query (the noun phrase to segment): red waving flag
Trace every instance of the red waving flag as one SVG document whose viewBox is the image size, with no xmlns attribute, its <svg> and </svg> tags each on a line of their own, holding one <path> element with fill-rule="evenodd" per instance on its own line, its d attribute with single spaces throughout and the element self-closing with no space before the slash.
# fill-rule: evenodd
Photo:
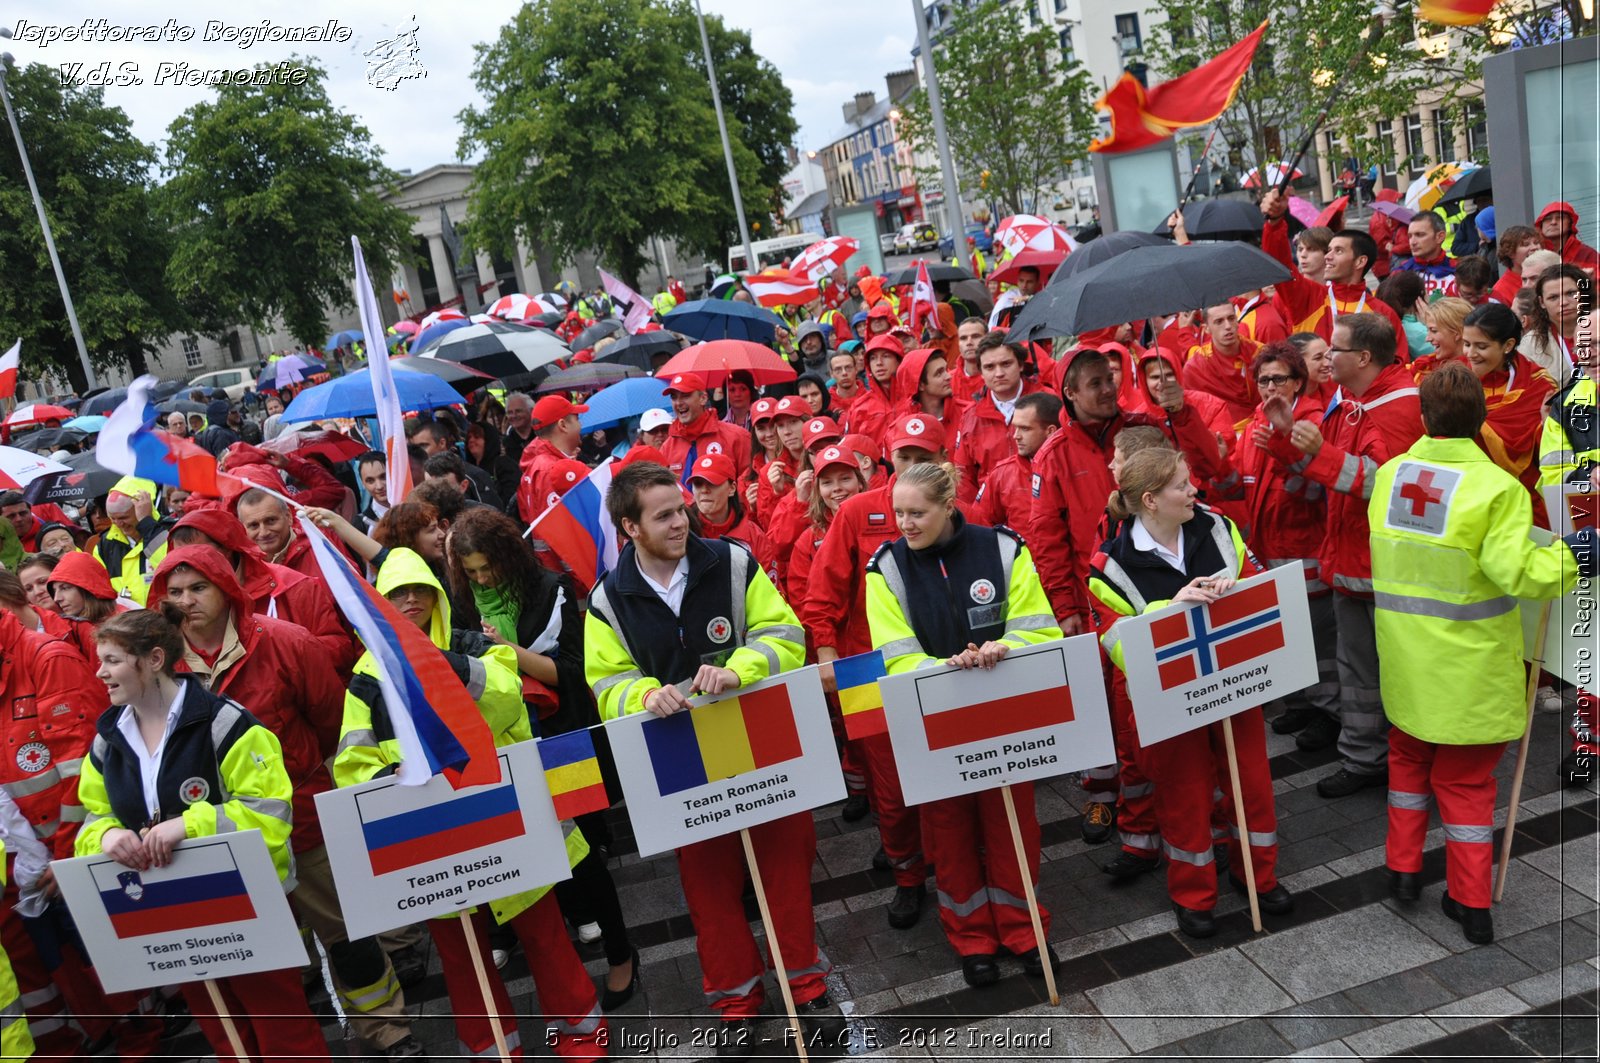
<svg viewBox="0 0 1600 1063">
<path fill-rule="evenodd" d="M 1128 72 L 1095 105 L 1110 114 L 1111 135 L 1091 143 L 1089 151 L 1113 153 L 1136 150 L 1154 145 L 1182 128 L 1204 125 L 1217 119 L 1230 106 L 1269 23 L 1265 21 L 1251 34 L 1196 69 L 1147 90 Z"/>
</svg>

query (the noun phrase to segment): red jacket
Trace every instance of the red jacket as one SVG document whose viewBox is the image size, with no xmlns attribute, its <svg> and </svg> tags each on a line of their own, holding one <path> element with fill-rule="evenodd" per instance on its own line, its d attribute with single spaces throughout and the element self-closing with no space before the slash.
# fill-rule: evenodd
<svg viewBox="0 0 1600 1063">
<path fill-rule="evenodd" d="M 1236 423 L 1249 418 L 1261 400 L 1250 371 L 1251 363 L 1262 344 L 1240 335 L 1238 353 L 1230 355 L 1218 353 L 1210 341 L 1191 348 L 1180 378 L 1185 388 L 1210 394 L 1225 403 L 1230 421 Z"/>
<path fill-rule="evenodd" d="M 97 695 L 105 704 L 109 704 L 109 697 L 104 684 L 98 677 L 100 663 L 97 650 L 96 632 L 97 624 L 86 620 L 66 617 L 55 611 L 38 608 L 36 612 L 41 622 L 41 634 L 64 642 L 76 650 L 84 659 L 94 680 Z"/>
<path fill-rule="evenodd" d="M 720 420 L 713 409 L 708 408 L 695 422 L 687 426 L 680 420 L 675 420 L 661 449 L 670 469 L 682 482 L 686 482 L 685 471 L 692 461 L 711 453 L 724 453 L 732 459 L 736 470 L 742 473 L 751 466 L 752 439 L 749 431 Z"/>
<path fill-rule="evenodd" d="M 1032 500 L 1032 461 L 1014 452 L 995 465 L 986 473 L 976 493 L 971 511 L 973 523 L 990 526 L 1004 525 L 1025 535 L 1031 524 Z"/>
<path fill-rule="evenodd" d="M 787 567 L 781 587 L 785 597 L 797 614 L 807 595 L 807 590 L 816 553 L 822 542 L 827 530 L 808 522 L 792 543 Z"/>
<path fill-rule="evenodd" d="M 1290 333 L 1287 323 L 1273 301 L 1261 295 L 1248 299 L 1234 299 L 1239 308 L 1240 321 L 1239 328 L 1241 336 L 1263 345 L 1287 339 Z"/>
<path fill-rule="evenodd" d="M 1331 342 L 1333 318 L 1330 314 L 1330 301 L 1337 304 L 1337 313 L 1343 314 L 1361 311 L 1375 313 L 1388 319 L 1396 334 L 1398 361 L 1403 362 L 1410 360 L 1405 329 L 1394 310 L 1368 290 L 1365 284 L 1338 284 L 1313 282 L 1300 275 L 1290 252 L 1286 224 L 1282 219 L 1268 222 L 1263 226 L 1262 249 L 1292 270 L 1293 278 L 1274 285 L 1278 307 L 1293 332 L 1310 331 Z"/>
<path fill-rule="evenodd" d="M 763 569 L 771 573 L 774 567 L 774 555 L 769 537 L 747 512 L 737 516 L 731 503 L 727 519 L 719 524 L 714 524 L 703 515 L 699 515 L 702 528 L 700 537 L 711 539 L 726 538 L 738 542 L 747 547 Z"/>
<path fill-rule="evenodd" d="M 1560 248 L 1551 248 L 1559 253 L 1564 263 L 1575 265 L 1593 274 L 1600 269 L 1600 252 L 1581 241 L 1574 231 Z"/>
<path fill-rule="evenodd" d="M 1303 476 L 1327 488 L 1327 531 L 1320 556 L 1323 580 L 1342 593 L 1364 597 L 1372 594 L 1370 542 L 1367 508 L 1378 467 L 1407 450 L 1423 432 L 1417 389 L 1407 366 L 1396 363 L 1384 368 L 1358 400 L 1347 398 L 1327 415 L 1322 425 L 1324 444 L 1305 466 Z M 1272 452 L 1285 465 L 1296 465 L 1305 456 L 1281 433 L 1273 437 Z"/>
<path fill-rule="evenodd" d="M 1515 270 L 1507 269 L 1499 278 L 1491 289 L 1489 296 L 1489 301 L 1500 303 L 1509 307 L 1513 306 L 1516 295 L 1523 286 L 1522 278 L 1519 272 Z"/>
<path fill-rule="evenodd" d="M 269 453 L 249 444 L 237 443 L 227 450 L 218 466 L 223 471 L 237 471 L 247 467 L 262 466 L 275 469 L 276 480 L 283 484 L 283 492 L 302 505 L 338 510 L 346 500 L 348 489 L 331 473 L 317 463 L 294 454 L 275 455 L 281 460 L 281 467 L 267 460 Z M 252 479 L 261 470 L 252 468 Z"/>
<path fill-rule="evenodd" d="M 885 441 L 886 432 L 892 417 L 892 411 L 896 409 L 890 398 L 876 383 L 864 386 L 857 400 L 849 407 L 845 429 L 847 433 L 857 433 L 869 436 L 882 447 Z"/>
<path fill-rule="evenodd" d="M 30 514 L 32 518 L 32 526 L 28 532 L 19 534 L 19 539 L 25 552 L 34 553 L 38 551 L 37 540 L 38 534 L 45 524 L 55 522 L 71 527 L 76 523 L 56 505 L 51 503 L 38 503 L 30 506 Z"/>
<path fill-rule="evenodd" d="M 963 407 L 957 420 L 957 427 L 951 452 L 955 463 L 961 471 L 958 496 L 969 502 L 976 498 L 983 483 L 999 464 L 1016 454 L 1016 445 L 1010 424 L 992 400 L 988 391 L 979 393 L 972 403 Z M 1024 378 L 1021 395 L 1044 390 L 1036 378 Z"/>
<path fill-rule="evenodd" d="M 1117 432 L 1128 426 L 1151 425 L 1159 427 L 1182 449 L 1197 479 L 1225 481 L 1236 475 L 1218 453 L 1216 442 L 1202 418 L 1187 404 L 1174 415 L 1121 412 L 1107 422 L 1090 426 L 1076 420 L 1069 404 L 1062 409 L 1062 429 L 1047 439 L 1033 458 L 1031 525 L 1026 532 L 1041 579 L 1058 619 L 1078 616 L 1088 621 L 1087 582 L 1090 558 L 1099 545 L 1096 532 L 1115 483 L 1109 468 Z"/>
<path fill-rule="evenodd" d="M 791 455 L 786 448 L 781 448 L 775 462 L 783 471 L 786 478 L 781 491 L 772 486 L 768 477 L 771 462 L 763 467 L 757 477 L 757 497 L 754 509 L 754 519 L 765 529 L 770 529 L 780 503 L 794 493 L 794 480 L 802 470 L 802 460 Z"/>
<path fill-rule="evenodd" d="M 548 499 L 551 489 L 548 479 L 549 470 L 559 461 L 567 460 L 570 456 L 564 453 L 546 438 L 536 437 L 523 451 L 520 461 L 520 475 L 517 497 L 518 510 L 524 523 L 530 523 L 548 508 Z"/>
<path fill-rule="evenodd" d="M 82 655 L 67 641 L 24 629 L 12 612 L 0 610 L 0 714 L 8 744 L 0 768 L 0 781 L 55 858 L 71 858 L 75 837 L 86 816 L 77 795 L 81 764 L 95 737 L 97 720 L 108 705 L 104 685 L 95 679 Z"/>
<path fill-rule="evenodd" d="M 301 853 L 324 843 L 315 808 L 315 795 L 333 787 L 325 762 L 336 751 L 343 715 L 345 687 L 321 643 L 301 626 L 253 613 L 253 604 L 221 553 L 210 547 L 192 546 L 169 552 L 153 578 L 150 592 L 155 601 L 165 598 L 168 579 L 173 568 L 184 564 L 199 571 L 229 598 L 242 655 L 232 660 L 219 660 L 220 669 L 202 673 L 193 666 L 201 658 L 191 653 L 178 670 L 195 673 L 211 691 L 228 696 L 250 710 L 281 742 L 285 767 L 294 786 L 292 850 Z"/>
<path fill-rule="evenodd" d="M 1240 530 L 1258 557 L 1271 567 L 1284 560 L 1319 558 L 1327 526 L 1327 496 L 1323 486 L 1303 475 L 1304 466 L 1310 462 L 1303 455 L 1288 464 L 1274 452 L 1255 446 L 1252 433 L 1256 426 L 1271 426 L 1259 409 L 1241 435 L 1236 464 L 1242 475 L 1246 496 L 1242 507 L 1244 518 Z M 1321 425 L 1325 404 L 1313 396 L 1301 396 L 1293 411 L 1294 419 Z M 1310 590 L 1326 592 L 1327 585 L 1314 579 Z"/>
</svg>

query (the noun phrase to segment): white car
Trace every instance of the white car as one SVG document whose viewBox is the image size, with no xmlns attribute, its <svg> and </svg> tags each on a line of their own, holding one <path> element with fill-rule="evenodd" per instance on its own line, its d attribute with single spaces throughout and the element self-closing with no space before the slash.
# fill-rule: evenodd
<svg viewBox="0 0 1600 1063">
<path fill-rule="evenodd" d="M 882 233 L 879 238 L 881 251 L 886 254 L 896 253 L 897 233 Z"/>
<path fill-rule="evenodd" d="M 255 378 L 243 369 L 228 369 L 203 374 L 190 380 L 188 387 L 193 388 L 202 388 L 209 392 L 212 389 L 220 388 L 225 391 L 230 402 L 236 402 L 242 398 L 246 391 L 254 386 Z"/>
</svg>

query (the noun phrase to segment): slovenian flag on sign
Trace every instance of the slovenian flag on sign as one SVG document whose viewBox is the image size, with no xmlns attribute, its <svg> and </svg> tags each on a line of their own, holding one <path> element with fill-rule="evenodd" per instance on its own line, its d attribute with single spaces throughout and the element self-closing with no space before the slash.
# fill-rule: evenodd
<svg viewBox="0 0 1600 1063">
<path fill-rule="evenodd" d="M 856 740 L 887 732 L 883 697 L 877 681 L 887 675 L 883 652 L 875 650 L 868 653 L 837 659 L 833 664 L 835 683 L 847 739 Z"/>
<path fill-rule="evenodd" d="M 529 533 L 542 541 L 569 569 L 582 594 L 586 596 L 605 574 L 616 567 L 618 556 L 618 532 L 604 503 L 612 480 L 612 463 L 603 461 L 583 481 L 569 490 L 533 522 Z"/>
<path fill-rule="evenodd" d="M 400 615 L 388 601 L 354 571 L 311 520 L 301 514 L 298 525 L 312 547 L 312 553 L 335 600 L 373 658 L 388 714 L 402 753 L 396 776 L 403 785 L 420 785 L 441 771 L 455 788 L 493 783 L 501 778 L 492 734 L 476 703 L 429 636 Z"/>
<path fill-rule="evenodd" d="M 112 862 L 94 865 L 90 872 L 116 937 L 122 939 L 222 925 L 257 918 L 245 883 L 228 846 L 206 846 L 187 849 L 173 868 L 174 873 L 160 876 L 154 881 L 145 881 L 140 872 Z"/>
<path fill-rule="evenodd" d="M 144 375 L 129 385 L 127 398 L 113 411 L 102 427 L 95 449 L 96 462 L 108 470 L 166 485 L 176 486 L 197 494 L 220 498 L 219 479 L 233 479 L 218 472 L 216 458 L 194 443 L 152 428 L 158 414 L 148 397 L 157 380 L 154 376 Z"/>
</svg>

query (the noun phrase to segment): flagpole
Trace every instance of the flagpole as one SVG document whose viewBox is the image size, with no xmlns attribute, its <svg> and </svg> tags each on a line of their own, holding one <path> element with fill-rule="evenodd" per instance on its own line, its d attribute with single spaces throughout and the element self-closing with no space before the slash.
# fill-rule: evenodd
<svg viewBox="0 0 1600 1063">
<path fill-rule="evenodd" d="M 1357 70 L 1361 63 L 1372 51 L 1383 36 L 1387 25 L 1387 19 L 1396 16 L 1393 7 L 1386 3 L 1380 3 L 1374 13 L 1365 38 L 1350 61 L 1344 75 L 1336 79 L 1324 101 L 1317 116 L 1310 126 L 1296 154 L 1281 174 L 1276 188 L 1285 196 L 1293 174 L 1308 151 L 1316 134 L 1337 100 L 1343 92 L 1346 78 Z M 1265 178 L 1265 162 L 1258 160 Z"/>
<path fill-rule="evenodd" d="M 489 1023 L 497 1051 L 503 1063 L 509 1063 L 511 1056 L 505 1033 L 494 1002 L 476 935 L 471 908 L 460 912 L 461 927 L 464 932 L 469 953 L 481 994 L 485 1003 L 486 1016 Z"/>
<path fill-rule="evenodd" d="M 776 976 L 786 1008 L 790 1027 L 795 1036 L 798 1058 L 803 1063 L 808 1061 L 804 1033 L 798 1019 L 797 1010 L 780 947 L 778 935 L 772 919 L 759 867 L 748 828 L 741 828 L 740 835 Z"/>
<path fill-rule="evenodd" d="M 230 1048 L 237 1059 L 243 1063 L 249 1063 L 250 1058 L 245 1051 L 238 1031 L 226 1007 L 215 979 L 203 979 L 209 999 L 216 1014 L 224 1029 Z"/>
<path fill-rule="evenodd" d="M 699 0 L 694 1 L 711 90 L 740 233 L 744 251 L 747 271 L 754 272 L 760 269 L 753 250 L 725 118 L 703 13 Z"/>
<path fill-rule="evenodd" d="M 1246 819 L 1231 716 L 1222 720 L 1224 733 L 1235 816 L 1239 839 L 1253 929 L 1257 934 L 1263 930 L 1249 834 Z"/>
<path fill-rule="evenodd" d="M 1510 788 L 1510 799 L 1494 884 L 1493 902 L 1500 903 L 1504 892 L 1516 823 L 1520 808 L 1520 796 L 1528 757 L 1535 704 L 1545 654 L 1544 649 L 1553 602 L 1547 599 L 1542 605 L 1536 628 L 1536 637 L 1526 685 L 1526 724 L 1519 746 L 1516 766 Z"/>
</svg>

